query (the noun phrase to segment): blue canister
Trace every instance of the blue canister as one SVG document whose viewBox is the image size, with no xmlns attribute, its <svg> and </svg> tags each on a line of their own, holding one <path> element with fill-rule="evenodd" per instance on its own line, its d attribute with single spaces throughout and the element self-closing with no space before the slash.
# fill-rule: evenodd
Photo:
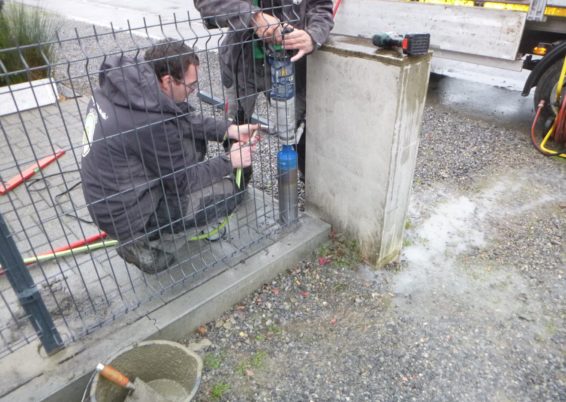
<svg viewBox="0 0 566 402">
<path fill-rule="evenodd" d="M 279 204 L 280 220 L 282 224 L 288 224 L 298 220 L 298 194 L 297 190 L 298 170 L 298 155 L 292 145 L 283 145 L 277 156 L 278 184 L 279 198 Z"/>
</svg>

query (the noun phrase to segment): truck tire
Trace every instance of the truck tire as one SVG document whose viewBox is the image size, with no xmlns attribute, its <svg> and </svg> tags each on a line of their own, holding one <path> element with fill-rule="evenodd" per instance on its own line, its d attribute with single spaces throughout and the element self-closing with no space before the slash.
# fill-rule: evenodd
<svg viewBox="0 0 566 402">
<path fill-rule="evenodd" d="M 535 109 L 536 109 L 540 101 L 544 99 L 545 105 L 541 115 L 547 118 L 557 115 L 557 107 L 554 101 L 560 73 L 564 62 L 564 58 L 560 58 L 557 62 L 553 63 L 541 76 L 537 84 L 534 96 Z M 562 94 L 565 95 L 566 90 L 563 90 Z"/>
</svg>

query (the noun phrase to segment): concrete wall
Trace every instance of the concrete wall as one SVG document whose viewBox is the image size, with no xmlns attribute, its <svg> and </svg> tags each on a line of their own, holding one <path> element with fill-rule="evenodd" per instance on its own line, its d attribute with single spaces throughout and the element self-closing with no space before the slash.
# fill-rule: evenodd
<svg viewBox="0 0 566 402">
<path fill-rule="evenodd" d="M 403 231 L 416 159 L 419 135 L 430 70 L 430 55 L 409 58 L 392 51 L 380 51 L 367 39 L 333 35 L 329 43 L 309 58 L 307 78 L 307 117 L 308 125 L 306 170 L 307 174 L 306 201 L 308 210 L 330 223 L 338 230 L 351 234 L 359 241 L 364 258 L 377 265 L 382 265 L 397 257 L 402 245 Z"/>
</svg>

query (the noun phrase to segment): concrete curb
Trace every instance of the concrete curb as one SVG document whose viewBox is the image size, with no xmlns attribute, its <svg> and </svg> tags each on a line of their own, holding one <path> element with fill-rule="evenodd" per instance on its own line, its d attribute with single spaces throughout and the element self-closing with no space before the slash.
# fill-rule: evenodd
<svg viewBox="0 0 566 402">
<path fill-rule="evenodd" d="M 235 267 L 224 272 L 185 294 L 160 307 L 143 306 L 143 310 L 126 317 L 127 322 L 119 321 L 72 345 L 53 356 L 46 357 L 38 352 L 38 343 L 33 343 L 15 352 L 3 361 L 3 366 L 19 368 L 8 373 L 0 369 L 1 388 L 5 393 L 0 400 L 21 401 L 80 401 L 91 377 L 96 363 L 134 343 L 152 339 L 177 340 L 184 337 L 202 323 L 212 320 L 259 287 L 304 258 L 320 245 L 327 241 L 330 225 L 305 214 L 298 225 L 282 236 L 278 242 L 243 261 Z"/>
</svg>

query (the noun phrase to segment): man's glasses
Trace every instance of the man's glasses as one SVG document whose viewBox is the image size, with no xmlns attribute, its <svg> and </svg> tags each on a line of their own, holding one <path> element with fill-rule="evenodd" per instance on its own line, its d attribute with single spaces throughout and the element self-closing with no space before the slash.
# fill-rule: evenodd
<svg viewBox="0 0 566 402">
<path fill-rule="evenodd" d="M 177 84 L 179 84 L 184 85 L 189 92 L 194 92 L 198 87 L 198 81 L 195 81 L 191 83 L 185 83 L 185 82 L 180 80 L 174 79 Z"/>
</svg>

